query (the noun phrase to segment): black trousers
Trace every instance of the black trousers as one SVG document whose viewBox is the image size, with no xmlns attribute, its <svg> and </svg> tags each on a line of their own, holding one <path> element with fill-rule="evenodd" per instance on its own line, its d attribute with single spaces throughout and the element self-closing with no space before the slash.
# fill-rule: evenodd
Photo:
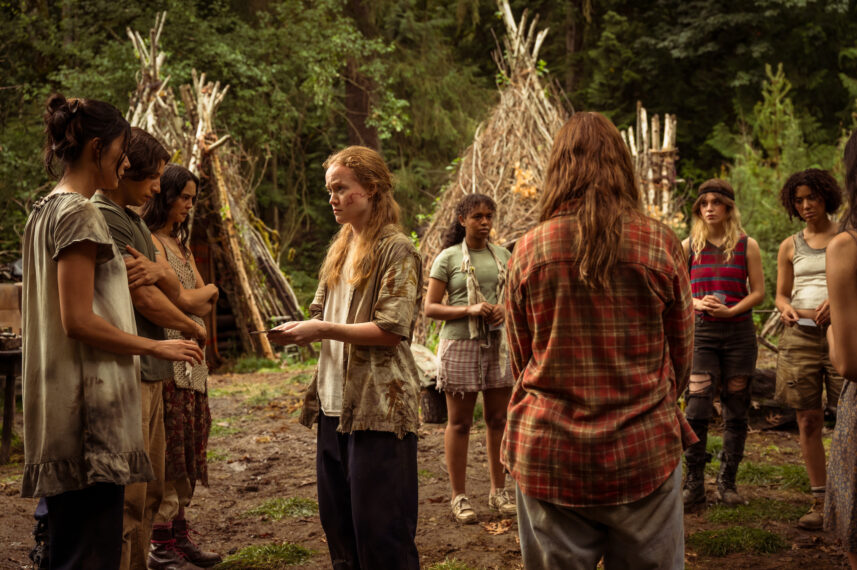
<svg viewBox="0 0 857 570">
<path fill-rule="evenodd" d="M 119 567 L 121 554 L 124 499 L 124 486 L 107 483 L 98 483 L 80 490 L 68 492 L 46 498 L 51 569 L 72 570 L 114 570 Z"/>
<path fill-rule="evenodd" d="M 414 540 L 418 513 L 417 442 L 416 434 L 407 434 L 402 440 L 391 432 L 357 431 L 347 434 L 337 433 L 340 418 L 321 415 L 318 426 L 317 449 L 317 476 L 320 519 L 325 532 L 334 569 L 392 570 L 419 569 L 419 557 Z"/>
</svg>

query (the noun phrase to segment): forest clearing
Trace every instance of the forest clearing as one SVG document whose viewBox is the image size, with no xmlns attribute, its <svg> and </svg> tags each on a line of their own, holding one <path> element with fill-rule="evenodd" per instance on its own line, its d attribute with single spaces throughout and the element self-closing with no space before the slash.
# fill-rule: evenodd
<svg viewBox="0 0 857 570">
<path fill-rule="evenodd" d="M 313 370 L 309 365 L 293 365 L 282 371 L 267 369 L 257 372 L 216 374 L 209 379 L 213 425 L 209 448 L 210 487 L 199 487 L 188 515 L 200 533 L 199 541 L 237 561 L 218 568 L 330 568 L 330 563 L 316 508 L 315 433 L 296 423 L 301 393 Z M 689 569 L 757 568 L 763 570 L 811 568 L 847 568 L 847 563 L 826 532 L 800 531 L 795 523 L 809 506 L 808 484 L 797 444 L 796 428 L 782 431 L 752 429 L 739 484 L 750 505 L 735 510 L 716 505 L 712 489 L 714 465 L 708 477 L 709 507 L 685 514 L 686 562 Z M 423 423 L 419 433 L 419 519 L 416 542 L 426 570 L 477 570 L 522 568 L 516 522 L 490 513 L 485 505 L 489 480 L 485 471 L 484 423 L 476 422 L 471 439 L 468 476 L 479 524 L 459 526 L 449 516 L 449 485 L 443 458 L 443 425 Z M 18 447 L 12 463 L 0 467 L 0 569 L 27 568 L 36 500 L 19 498 L 22 451 Z M 259 564 L 260 557 L 239 559 L 246 549 L 286 543 L 300 547 L 279 550 L 268 564 Z M 720 539 L 705 536 L 712 531 L 722 533 Z M 718 446 L 719 438 L 710 438 L 710 445 Z M 765 423 L 758 417 L 751 427 Z M 828 443 L 831 429 L 823 434 Z"/>
</svg>

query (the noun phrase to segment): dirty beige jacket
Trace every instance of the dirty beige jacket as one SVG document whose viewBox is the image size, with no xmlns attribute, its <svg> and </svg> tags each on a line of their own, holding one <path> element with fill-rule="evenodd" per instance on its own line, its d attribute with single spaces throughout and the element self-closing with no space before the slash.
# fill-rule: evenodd
<svg viewBox="0 0 857 570">
<path fill-rule="evenodd" d="M 360 346 L 346 343 L 343 361 L 343 400 L 338 431 L 345 433 L 358 430 L 391 431 L 401 438 L 407 433 L 416 433 L 418 426 L 419 373 L 409 347 L 422 295 L 422 262 L 410 239 L 399 230 L 391 227 L 382 233 L 377 248 L 380 257 L 375 271 L 365 282 L 349 290 L 348 324 L 372 322 L 383 330 L 400 336 L 402 340 L 395 346 Z M 317 370 L 306 392 L 300 422 L 309 428 L 317 421 L 320 408 L 317 390 L 318 374 Z M 311 318 L 322 319 L 327 290 L 323 281 L 319 286 L 310 309 Z"/>
</svg>

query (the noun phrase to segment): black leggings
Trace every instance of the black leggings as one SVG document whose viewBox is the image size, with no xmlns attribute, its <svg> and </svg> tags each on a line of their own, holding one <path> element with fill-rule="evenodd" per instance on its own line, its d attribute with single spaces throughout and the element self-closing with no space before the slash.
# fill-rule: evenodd
<svg viewBox="0 0 857 570">
<path fill-rule="evenodd" d="M 46 498 L 51 569 L 72 570 L 114 570 L 119 567 L 121 555 L 124 499 L 124 486 L 107 483 L 97 483 L 80 490 L 67 492 Z"/>
</svg>

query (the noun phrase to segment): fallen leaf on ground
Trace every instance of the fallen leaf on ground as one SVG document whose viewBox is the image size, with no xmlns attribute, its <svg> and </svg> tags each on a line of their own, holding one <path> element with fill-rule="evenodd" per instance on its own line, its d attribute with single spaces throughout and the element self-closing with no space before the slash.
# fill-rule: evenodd
<svg viewBox="0 0 857 570">
<path fill-rule="evenodd" d="M 512 519 L 503 519 L 498 522 L 493 522 L 483 523 L 483 527 L 489 534 L 494 535 L 499 535 L 503 534 L 507 532 L 511 529 L 512 525 Z"/>
</svg>

